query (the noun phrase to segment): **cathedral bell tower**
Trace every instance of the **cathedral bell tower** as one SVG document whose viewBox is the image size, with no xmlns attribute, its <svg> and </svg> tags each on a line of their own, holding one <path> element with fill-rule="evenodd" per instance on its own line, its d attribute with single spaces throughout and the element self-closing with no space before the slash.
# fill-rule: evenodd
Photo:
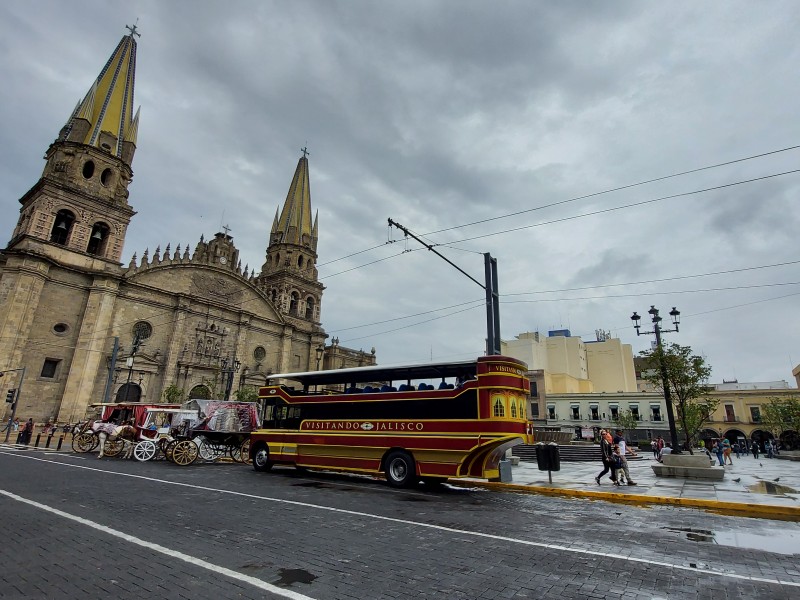
<svg viewBox="0 0 800 600">
<path fill-rule="evenodd" d="M 318 224 L 316 215 L 312 218 L 307 150 L 303 148 L 303 155 L 299 161 L 281 212 L 276 212 L 269 239 L 265 262 L 257 279 L 258 285 L 267 292 L 269 298 L 282 315 L 319 324 L 320 320 L 321 299 L 324 286 L 318 281 L 317 260 Z"/>
<path fill-rule="evenodd" d="M 41 179 L 19 200 L 22 205 L 18 222 L 7 250 L 31 251 L 48 256 L 63 264 L 100 269 L 103 265 L 94 259 L 116 264 L 120 262 L 127 227 L 134 212 L 128 204 L 128 188 L 133 175 L 131 165 L 136 146 L 139 112 L 133 114 L 137 37 L 136 25 L 121 40 L 84 98 L 79 101 L 59 135 L 45 153 L 46 164 Z"/>
</svg>

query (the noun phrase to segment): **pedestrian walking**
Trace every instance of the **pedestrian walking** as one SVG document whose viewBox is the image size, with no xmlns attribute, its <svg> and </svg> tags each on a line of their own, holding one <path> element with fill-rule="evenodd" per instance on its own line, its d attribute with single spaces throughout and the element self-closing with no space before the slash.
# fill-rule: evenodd
<svg viewBox="0 0 800 600">
<path fill-rule="evenodd" d="M 651 442 L 651 449 L 653 453 L 654 458 L 657 459 L 659 451 L 658 447 L 657 442 L 654 438 Z"/>
<path fill-rule="evenodd" d="M 724 466 L 724 453 L 723 446 L 720 440 L 718 440 L 713 442 L 712 451 L 717 457 L 720 466 Z"/>
<path fill-rule="evenodd" d="M 767 458 L 771 459 L 774 457 L 773 450 L 773 445 L 769 439 L 767 439 L 764 444 L 764 450 L 767 455 Z"/>
<path fill-rule="evenodd" d="M 730 442 L 726 437 L 722 444 L 723 450 L 724 464 L 728 464 L 733 465 L 731 454 L 732 450 Z"/>
<path fill-rule="evenodd" d="M 610 472 L 610 479 L 617 485 L 616 469 L 614 462 L 612 447 L 612 437 L 606 430 L 602 429 L 600 431 L 600 442 L 601 458 L 604 468 L 595 478 L 597 484 L 601 486 L 601 479 L 605 474 Z"/>
<path fill-rule="evenodd" d="M 741 449 L 740 443 L 737 440 L 733 445 L 733 449 L 737 457 L 737 459 L 740 459 Z"/>
<path fill-rule="evenodd" d="M 34 428 L 32 418 L 29 418 L 25 424 L 21 433 L 21 443 L 26 445 L 30 443 Z"/>
<path fill-rule="evenodd" d="M 759 457 L 759 445 L 757 441 L 753 440 L 752 444 L 751 449 L 754 459 L 758 459 Z"/>
<path fill-rule="evenodd" d="M 613 443 L 619 447 L 619 454 L 621 457 L 621 464 L 620 466 L 628 485 L 631 486 L 638 485 L 631 478 L 626 455 L 630 454 L 635 457 L 637 455 L 629 449 L 623 434 L 623 430 L 617 428 L 616 435 L 613 439 Z"/>
</svg>

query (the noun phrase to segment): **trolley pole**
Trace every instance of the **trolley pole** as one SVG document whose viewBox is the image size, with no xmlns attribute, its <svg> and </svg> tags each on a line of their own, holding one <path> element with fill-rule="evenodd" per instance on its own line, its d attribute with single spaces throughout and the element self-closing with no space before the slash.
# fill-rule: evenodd
<svg viewBox="0 0 800 600">
<path fill-rule="evenodd" d="M 484 253 L 485 273 L 485 284 L 481 283 L 443 255 L 434 249 L 433 245 L 426 243 L 402 225 L 389 218 L 388 221 L 389 225 L 398 228 L 407 236 L 411 237 L 452 266 L 483 289 L 486 293 L 487 333 L 487 355 L 499 355 L 501 350 L 499 299 L 497 268 L 497 260 L 491 257 L 490 253 Z"/>
</svg>

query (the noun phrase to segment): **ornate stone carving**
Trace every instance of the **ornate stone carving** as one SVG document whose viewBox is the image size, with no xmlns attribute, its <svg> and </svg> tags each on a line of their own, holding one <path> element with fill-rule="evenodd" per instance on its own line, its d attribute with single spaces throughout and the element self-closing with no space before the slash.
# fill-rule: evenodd
<svg viewBox="0 0 800 600">
<path fill-rule="evenodd" d="M 192 292 L 199 296 L 228 303 L 234 303 L 239 301 L 242 293 L 237 285 L 224 277 L 203 273 L 194 275 L 192 282 Z"/>
</svg>

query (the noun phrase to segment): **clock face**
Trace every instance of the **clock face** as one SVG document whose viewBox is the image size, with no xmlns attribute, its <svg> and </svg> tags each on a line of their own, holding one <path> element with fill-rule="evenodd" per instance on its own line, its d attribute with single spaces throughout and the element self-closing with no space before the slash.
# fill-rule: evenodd
<svg viewBox="0 0 800 600">
<path fill-rule="evenodd" d="M 219 258 L 219 260 L 220 264 L 224 264 L 223 265 L 227 263 L 227 258 L 223 256 Z"/>
</svg>

